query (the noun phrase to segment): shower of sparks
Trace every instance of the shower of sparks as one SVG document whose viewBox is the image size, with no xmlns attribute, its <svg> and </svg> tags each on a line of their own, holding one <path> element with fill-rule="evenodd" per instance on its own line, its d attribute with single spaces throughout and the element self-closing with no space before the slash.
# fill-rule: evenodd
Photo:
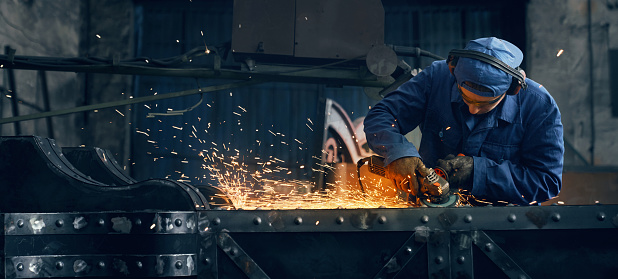
<svg viewBox="0 0 618 279">
<path fill-rule="evenodd" d="M 393 186 L 362 176 L 364 191 L 360 188 L 355 167 L 341 167 L 346 164 L 323 164 L 321 157 L 329 152 L 322 150 L 311 158 L 318 163 L 308 164 L 303 161 L 293 161 L 289 162 L 274 154 L 258 154 L 270 150 L 288 150 L 293 153 L 297 149 L 307 151 L 308 138 L 304 136 L 286 135 L 278 131 L 275 125 L 261 125 L 256 129 L 237 130 L 223 139 L 209 134 L 209 130 L 222 125 L 240 125 L 244 117 L 254 117 L 248 109 L 238 105 L 233 113 L 235 121 L 225 120 L 201 121 L 205 116 L 197 117 L 196 121 L 170 124 L 159 119 L 154 123 L 159 126 L 149 129 L 136 129 L 135 132 L 146 136 L 152 152 L 147 152 L 155 163 L 164 159 L 181 163 L 182 169 L 163 174 L 166 178 L 198 185 L 213 184 L 224 193 L 220 198 L 231 202 L 222 206 L 227 209 L 298 209 L 373 208 L 384 207 L 395 208 L 410 207 L 408 203 L 396 194 Z M 236 139 L 245 139 L 248 134 L 264 137 L 270 134 L 278 139 L 269 142 L 258 138 L 248 140 L 254 144 L 254 149 L 235 149 Z M 314 180 L 310 177 L 311 173 L 321 175 L 330 175 L 325 189 L 317 189 Z M 157 133 L 168 132 L 172 130 L 174 134 L 160 143 L 148 138 L 156 138 Z M 306 118 L 305 124 L 312 133 L 316 127 L 310 118 Z M 193 177 L 188 170 L 199 166 L 203 171 Z M 215 102 L 206 103 L 207 109 L 216 106 Z M 195 155 L 190 155 L 186 147 L 193 151 Z M 218 200 L 215 195 L 211 200 Z M 234 94 L 229 92 L 230 98 Z"/>
</svg>

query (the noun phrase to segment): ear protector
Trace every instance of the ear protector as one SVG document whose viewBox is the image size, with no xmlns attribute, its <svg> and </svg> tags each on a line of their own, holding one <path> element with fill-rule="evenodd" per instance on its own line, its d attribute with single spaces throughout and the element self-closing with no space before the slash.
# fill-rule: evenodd
<svg viewBox="0 0 618 279">
<path fill-rule="evenodd" d="M 527 85 L 525 81 L 526 75 L 524 71 L 520 68 L 514 69 L 502 61 L 495 57 L 478 51 L 469 50 L 453 49 L 449 54 L 447 61 L 446 61 L 449 67 L 450 72 L 454 75 L 455 68 L 460 57 L 475 59 L 489 64 L 503 71 L 512 76 L 512 81 L 510 86 L 506 93 L 508 95 L 517 95 L 520 89 L 526 89 Z"/>
</svg>

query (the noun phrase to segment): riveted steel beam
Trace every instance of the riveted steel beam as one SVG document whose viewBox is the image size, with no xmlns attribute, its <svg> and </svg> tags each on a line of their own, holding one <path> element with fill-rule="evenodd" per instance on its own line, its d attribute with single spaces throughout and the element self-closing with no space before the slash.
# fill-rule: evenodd
<svg viewBox="0 0 618 279">
<path fill-rule="evenodd" d="M 220 249 L 235 263 L 237 267 L 241 269 L 244 274 L 249 278 L 254 279 L 268 279 L 269 277 L 245 251 L 234 240 L 228 233 L 224 232 L 220 232 L 217 236 L 217 244 Z"/>
<path fill-rule="evenodd" d="M 485 232 L 481 231 L 476 231 L 471 234 L 474 240 L 474 244 L 502 270 L 509 278 L 516 279 L 521 279 L 530 278 L 530 276 L 524 271 L 499 247 Z"/>
<path fill-rule="evenodd" d="M 417 236 L 413 233 L 410 237 L 400 248 L 387 262 L 383 267 L 374 277 L 374 279 L 380 279 L 395 278 L 417 254 L 425 245 L 426 239 L 419 241 Z"/>
</svg>

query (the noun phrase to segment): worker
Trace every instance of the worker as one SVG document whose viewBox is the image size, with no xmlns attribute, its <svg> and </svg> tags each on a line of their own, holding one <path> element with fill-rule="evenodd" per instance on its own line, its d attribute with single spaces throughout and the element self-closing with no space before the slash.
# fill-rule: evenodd
<svg viewBox="0 0 618 279">
<path fill-rule="evenodd" d="M 451 189 L 457 188 L 468 192 L 476 198 L 497 204 L 508 203 L 523 205 L 539 203 L 555 197 L 561 189 L 564 151 L 563 132 L 560 112 L 554 99 L 542 85 L 525 77 L 525 72 L 518 68 L 523 59 L 523 54 L 519 48 L 507 41 L 493 37 L 471 40 L 463 50 L 453 50 L 447 60 L 436 61 L 391 93 L 371 108 L 364 121 L 364 129 L 369 147 L 375 152 L 385 158 L 386 176 L 397 181 L 399 188 L 414 194 L 418 193 L 418 185 L 413 177 L 417 173 L 426 173 L 425 165 L 429 167 L 438 166 L 446 172 Z M 419 150 L 403 136 L 419 126 L 422 135 Z"/>
</svg>

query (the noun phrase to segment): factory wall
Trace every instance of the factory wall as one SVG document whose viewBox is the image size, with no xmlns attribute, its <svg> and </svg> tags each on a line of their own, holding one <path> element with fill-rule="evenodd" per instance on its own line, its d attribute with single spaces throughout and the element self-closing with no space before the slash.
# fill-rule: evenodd
<svg viewBox="0 0 618 279">
<path fill-rule="evenodd" d="M 0 44 L 2 54 L 6 54 L 6 46 L 15 50 L 15 55 L 36 56 L 67 57 L 75 57 L 81 54 L 80 45 L 82 26 L 82 8 L 77 1 L 0 1 Z M 12 109 L 12 101 L 18 101 L 17 114 L 22 115 L 40 112 L 44 109 L 43 86 L 40 73 L 36 71 L 14 70 L 14 88 L 10 88 L 9 75 L 9 70 L 0 69 L 1 76 L 0 81 L 0 117 L 9 117 L 15 115 Z M 76 127 L 84 127 L 79 114 L 51 118 L 51 131 L 45 119 L 26 121 L 16 124 L 6 124 L 0 126 L 1 135 L 32 134 L 54 137 L 58 139 L 59 144 L 74 146 L 83 144 L 81 133 Z M 83 86 L 81 74 L 60 72 L 45 72 L 50 99 L 49 105 L 51 109 L 60 109 L 74 107 L 83 104 Z"/>
<path fill-rule="evenodd" d="M 609 62 L 610 51 L 618 49 L 618 7 L 616 1 L 594 0 L 589 1 L 579 0 L 560 1 L 546 0 L 532 0 L 528 3 L 526 26 L 528 36 L 527 55 L 527 72 L 529 77 L 543 84 L 555 99 L 562 113 L 567 151 L 566 161 L 572 166 L 618 166 L 618 142 L 616 138 L 618 131 L 618 115 L 612 111 L 612 104 L 618 97 L 618 88 L 610 89 L 610 80 L 618 78 L 615 71 L 611 77 L 610 66 L 617 67 Z"/>
</svg>

